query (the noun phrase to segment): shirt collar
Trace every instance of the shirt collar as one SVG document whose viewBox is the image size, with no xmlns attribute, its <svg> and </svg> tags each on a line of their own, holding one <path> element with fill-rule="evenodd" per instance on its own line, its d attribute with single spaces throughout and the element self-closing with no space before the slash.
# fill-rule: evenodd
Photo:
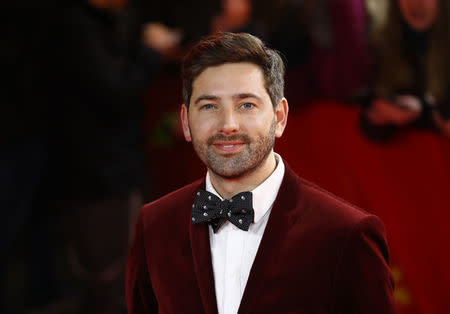
<svg viewBox="0 0 450 314">
<path fill-rule="evenodd" d="M 275 157 L 277 161 L 277 165 L 274 171 L 269 177 L 253 190 L 251 191 L 253 195 L 253 206 L 255 213 L 254 222 L 257 223 L 267 212 L 271 208 L 280 188 L 285 171 L 285 167 L 282 159 L 280 155 L 274 152 Z M 216 195 L 222 200 L 223 199 L 218 193 L 213 186 L 210 180 L 209 170 L 206 175 L 206 191 L 210 192 Z"/>
</svg>

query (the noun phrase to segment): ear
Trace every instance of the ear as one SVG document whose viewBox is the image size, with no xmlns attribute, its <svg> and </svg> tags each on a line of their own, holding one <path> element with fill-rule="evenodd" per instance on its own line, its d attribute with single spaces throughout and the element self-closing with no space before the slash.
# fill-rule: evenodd
<svg viewBox="0 0 450 314">
<path fill-rule="evenodd" d="M 187 142 L 191 142 L 192 141 L 190 133 L 188 117 L 188 109 L 186 105 L 184 104 L 182 104 L 180 114 L 181 121 L 182 123 L 183 133 L 185 138 Z"/>
<path fill-rule="evenodd" d="M 280 101 L 275 108 L 276 129 L 275 134 L 277 138 L 281 137 L 287 124 L 288 113 L 289 109 L 287 100 L 283 97 Z"/>
</svg>

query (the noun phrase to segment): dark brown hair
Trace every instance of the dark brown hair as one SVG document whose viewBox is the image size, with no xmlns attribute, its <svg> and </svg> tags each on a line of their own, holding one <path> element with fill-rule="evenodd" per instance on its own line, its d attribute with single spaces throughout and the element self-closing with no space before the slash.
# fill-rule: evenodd
<svg viewBox="0 0 450 314">
<path fill-rule="evenodd" d="M 374 28 L 372 34 L 372 41 L 377 54 L 377 68 L 378 74 L 375 83 L 376 94 L 382 97 L 387 97 L 391 96 L 395 89 L 404 88 L 413 85 L 413 70 L 405 57 L 404 46 L 404 39 L 401 22 L 403 18 L 397 3 L 397 1 L 391 1 L 386 22 L 378 28 Z M 447 0 L 439 1 L 440 9 L 437 18 L 430 30 L 430 41 L 425 63 L 425 92 L 437 100 L 441 99 L 445 96 L 450 79 L 450 64 L 449 60 L 450 50 L 450 6 Z"/>
<path fill-rule="evenodd" d="M 284 94 L 284 75 L 285 69 L 284 64 L 278 52 L 265 46 L 263 42 L 255 36 L 245 33 L 234 33 L 222 32 L 203 38 L 199 43 L 195 45 L 185 57 L 182 66 L 183 94 L 183 101 L 188 107 L 192 93 L 193 82 L 206 68 L 227 63 L 234 63 L 247 62 L 252 63 L 260 67 L 263 73 L 265 81 L 265 87 L 271 99 L 274 108 L 282 98 Z"/>
</svg>

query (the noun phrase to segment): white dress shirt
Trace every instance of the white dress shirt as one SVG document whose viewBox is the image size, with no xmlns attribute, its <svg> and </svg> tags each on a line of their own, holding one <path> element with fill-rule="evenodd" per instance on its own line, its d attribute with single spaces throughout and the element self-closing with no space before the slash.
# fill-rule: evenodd
<svg viewBox="0 0 450 314">
<path fill-rule="evenodd" d="M 275 153 L 277 164 L 276 168 L 272 174 L 262 183 L 252 191 L 253 195 L 253 207 L 255 212 L 254 221 L 250 226 L 248 231 L 244 231 L 238 228 L 228 221 L 226 221 L 216 234 L 210 225 L 209 229 L 209 234 L 215 285 L 216 298 L 219 314 L 233 314 L 237 313 L 250 272 L 253 263 L 271 211 L 273 203 L 277 195 L 284 175 L 285 169 L 284 163 L 279 155 Z M 206 176 L 206 190 L 216 195 L 223 200 L 211 184 L 209 171 Z"/>
</svg>

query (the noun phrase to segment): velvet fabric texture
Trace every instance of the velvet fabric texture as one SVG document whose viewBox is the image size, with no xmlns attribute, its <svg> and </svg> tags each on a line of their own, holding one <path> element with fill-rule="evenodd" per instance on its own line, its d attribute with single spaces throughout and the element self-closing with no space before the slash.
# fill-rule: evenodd
<svg viewBox="0 0 450 314">
<path fill-rule="evenodd" d="M 300 178 L 286 164 L 286 172 L 248 279 L 238 313 L 382 313 L 387 314 L 396 313 L 393 295 L 394 284 L 390 269 L 384 226 L 377 217 L 351 205 L 314 185 Z M 197 190 L 205 188 L 205 180 L 199 180 L 187 186 L 143 207 L 137 222 L 134 241 L 127 263 L 126 295 L 129 314 L 152 313 L 217 313 L 215 290 L 208 231 L 208 224 L 191 224 L 191 209 Z"/>
</svg>

